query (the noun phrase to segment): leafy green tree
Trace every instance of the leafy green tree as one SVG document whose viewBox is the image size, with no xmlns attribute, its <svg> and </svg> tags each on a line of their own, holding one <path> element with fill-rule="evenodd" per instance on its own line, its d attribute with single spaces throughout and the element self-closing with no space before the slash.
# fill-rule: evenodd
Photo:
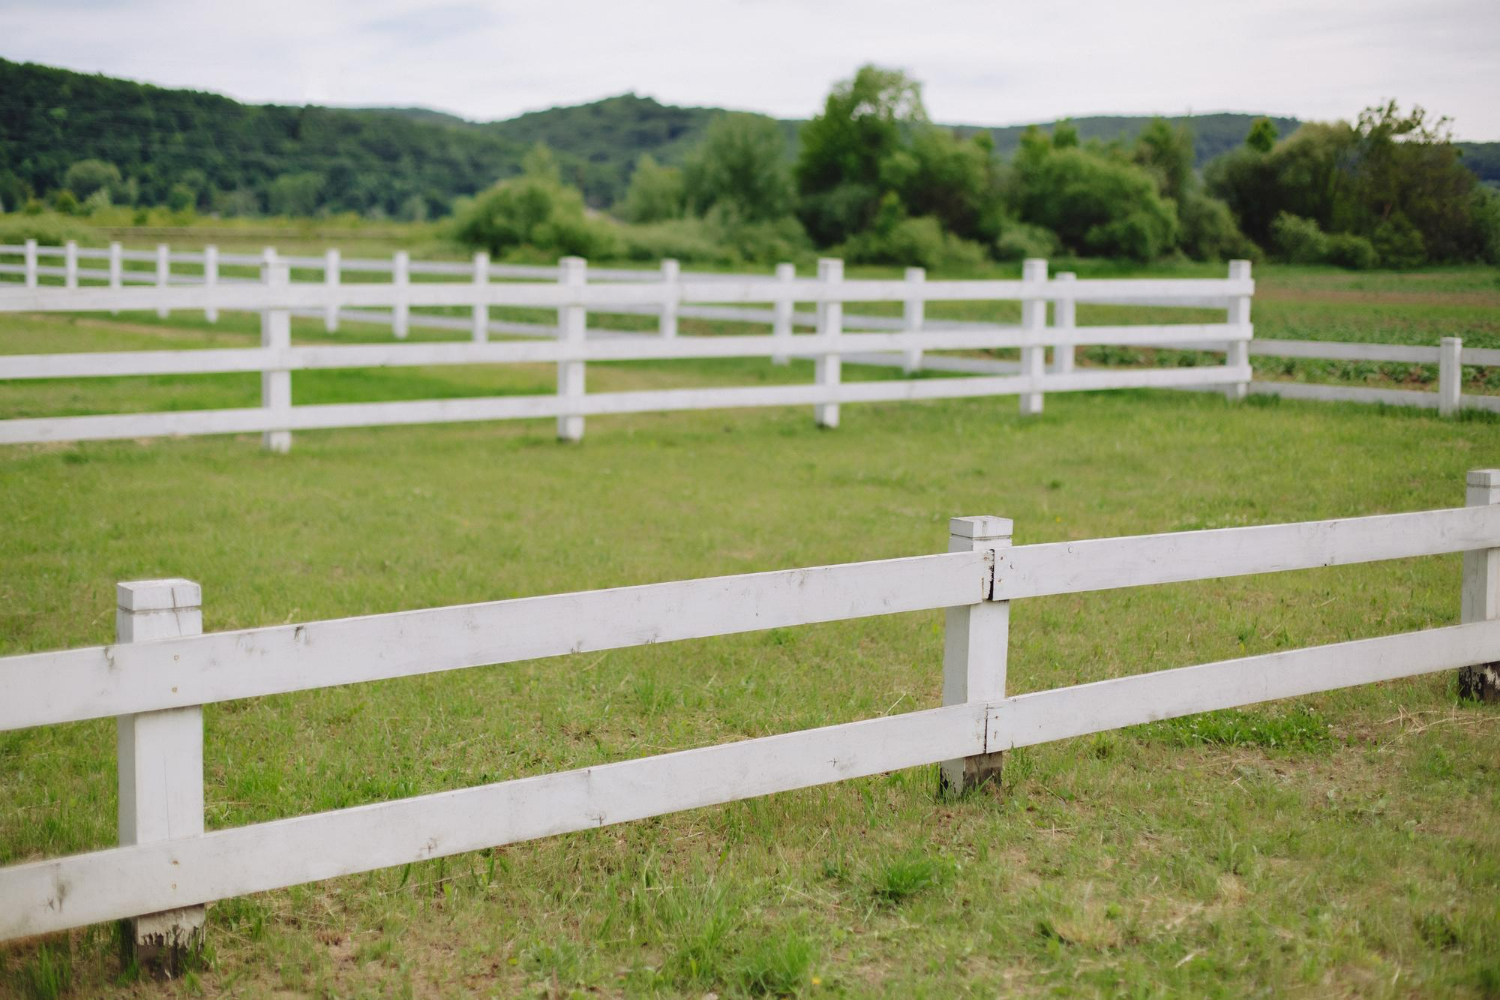
<svg viewBox="0 0 1500 1000">
<path fill-rule="evenodd" d="M 1273 149 L 1278 138 L 1278 131 L 1275 125 L 1269 118 L 1261 117 L 1254 120 L 1251 125 L 1245 140 L 1245 146 L 1256 152 L 1267 153 Z"/>
<path fill-rule="evenodd" d="M 638 161 L 632 174 L 621 213 L 627 221 L 644 224 L 679 218 L 683 215 L 685 204 L 685 189 L 682 171 L 674 167 L 661 166 L 650 154 L 644 154 Z"/>
<path fill-rule="evenodd" d="M 1156 180 L 1160 193 L 1180 205 L 1185 201 L 1196 183 L 1194 172 L 1194 148 L 1192 132 L 1187 127 L 1175 127 L 1161 117 L 1155 117 L 1138 135 L 1132 157 L 1133 161 L 1152 175 Z"/>
<path fill-rule="evenodd" d="M 272 181 L 267 192 L 269 210 L 274 215 L 297 217 L 311 216 L 317 211 L 325 181 L 323 175 L 313 172 L 283 174 Z"/>
<path fill-rule="evenodd" d="M 870 226 L 886 189 L 881 177 L 882 165 L 902 148 L 904 131 L 927 121 L 918 84 L 898 71 L 867 65 L 860 68 L 852 79 L 838 83 L 827 97 L 823 111 L 802 127 L 795 177 L 800 200 L 799 215 L 813 239 L 822 244 L 836 243 Z"/>
<path fill-rule="evenodd" d="M 122 174 L 116 165 L 97 159 L 84 159 L 71 164 L 64 176 L 62 186 L 71 191 L 80 199 L 86 199 L 96 191 L 102 189 L 108 190 L 122 183 Z"/>
<path fill-rule="evenodd" d="M 993 142 L 988 133 L 980 133 L 968 141 L 961 140 L 951 131 L 926 124 L 913 127 L 910 142 L 890 154 L 881 168 L 882 188 L 897 193 L 910 216 L 918 217 L 931 216 L 947 231 L 963 238 L 990 244 L 999 236 L 1003 214 L 1003 197 L 998 166 L 993 153 Z"/>
<path fill-rule="evenodd" d="M 717 207 L 747 222 L 760 222 L 781 218 L 792 210 L 792 189 L 785 156 L 785 144 L 780 128 L 774 120 L 754 114 L 730 113 L 714 119 L 708 128 L 703 142 L 689 157 L 684 170 L 686 202 L 692 210 L 701 214 Z"/>
<path fill-rule="evenodd" d="M 1157 258 L 1176 246 L 1179 222 L 1174 205 L 1160 196 L 1155 178 L 1144 169 L 1099 150 L 1068 145 L 1058 148 L 1038 129 L 1025 134 L 1015 161 L 1017 207 L 1022 221 L 1053 231 L 1066 248 L 1076 253 L 1146 260 Z"/>
</svg>

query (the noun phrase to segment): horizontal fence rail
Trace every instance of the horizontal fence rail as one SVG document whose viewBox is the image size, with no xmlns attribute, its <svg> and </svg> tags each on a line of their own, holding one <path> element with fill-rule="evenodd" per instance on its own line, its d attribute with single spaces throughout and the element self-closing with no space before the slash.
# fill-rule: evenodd
<svg viewBox="0 0 1500 1000">
<path fill-rule="evenodd" d="M 335 250 L 322 257 L 285 257 L 268 248 L 260 257 L 206 250 L 201 255 L 123 251 L 116 243 L 107 252 L 109 271 L 81 271 L 77 246 L 64 247 L 63 286 L 40 283 L 51 272 L 36 261 L 48 247 L 0 247 L 0 259 L 19 250 L 26 260 L 0 269 L 24 272 L 24 282 L 0 284 L 0 313 L 200 310 L 211 320 L 224 310 L 254 310 L 262 316 L 261 347 L 0 356 L 0 380 L 261 373 L 263 402 L 256 408 L 0 420 L 0 444 L 261 432 L 266 448 L 287 450 L 294 430 L 553 417 L 564 440 L 581 438 L 586 416 L 735 407 L 812 405 L 819 425 L 836 428 L 843 403 L 1018 395 L 1023 413 L 1039 413 L 1046 392 L 1150 388 L 1213 388 L 1241 397 L 1251 376 L 1246 345 L 1253 337 L 1248 302 L 1255 286 L 1243 261 L 1231 265 L 1228 279 L 1079 280 L 1067 272 L 1049 280 L 1045 260 L 1026 261 L 1021 280 L 928 281 L 921 269 L 910 269 L 902 280 L 845 280 L 841 261 L 822 260 L 816 277 L 797 277 L 789 264 L 770 276 L 683 274 L 674 260 L 653 271 L 589 270 L 581 259 L 566 258 L 555 268 L 495 266 L 482 253 L 472 262 L 414 262 L 400 252 L 389 262 L 347 261 Z M 526 363 L 556 365 L 558 381 L 555 395 L 293 406 L 291 373 L 313 369 Z M 590 363 L 743 357 L 814 361 L 813 384 L 588 393 L 584 377 Z M 321 316 L 329 332 L 343 319 L 387 323 L 401 341 L 414 325 L 471 332 L 468 343 L 293 345 L 291 316 Z M 1224 308 L 1226 323 L 1078 326 L 1072 320 L 1075 303 L 1114 299 Z M 1189 348 L 1225 352 L 1225 363 L 1176 370 L 1128 369 L 1074 371 L 1074 351 L 1087 345 Z M 927 302 L 1020 301 L 1021 327 L 926 318 Z M 909 374 L 928 368 L 974 377 L 846 383 L 841 374 L 843 362 L 899 367 Z M 770 325 L 770 335 L 678 336 L 681 317 Z M 656 334 L 589 327 L 589 314 L 659 316 Z M 491 319 L 492 308 L 545 310 L 556 314 L 556 324 Z M 845 315 L 844 305 L 862 302 L 902 303 L 902 317 Z M 1019 367 L 936 352 L 1019 350 Z M 343 272 L 365 269 L 389 275 L 389 280 L 344 282 Z M 293 268 L 323 272 L 324 281 L 292 280 Z M 173 274 L 173 261 L 200 264 L 202 273 Z M 413 313 L 413 309 L 464 309 L 468 316 Z M 546 339 L 494 343 L 492 334 Z M 259 276 L 225 274 L 230 267 L 259 269 Z M 154 271 L 125 268 L 125 263 L 154 263 Z M 1057 324 L 1047 325 L 1048 303 L 1056 308 Z M 412 274 L 456 280 L 411 281 Z"/>
<path fill-rule="evenodd" d="M 0 939 L 40 934 L 118 918 L 135 918 L 138 934 L 202 929 L 202 904 L 230 897 L 941 761 L 970 788 L 1010 749 L 1201 712 L 1500 661 L 1500 469 L 1470 473 L 1465 508 L 1265 526 L 1012 546 L 1010 521 L 991 517 L 954 519 L 947 554 L 651 585 L 200 635 L 200 590 L 185 579 L 120 585 L 119 641 L 111 646 L 0 658 L 0 729 L 114 716 L 121 718 L 121 826 L 138 832 L 116 849 L 0 867 Z M 943 707 L 204 833 L 202 827 L 201 704 L 547 656 L 945 607 Z M 1452 553 L 1464 552 L 1462 624 L 1164 670 L 1017 696 L 1005 695 L 1009 601 L 1037 596 Z M 182 787 L 172 802 L 150 800 L 154 788 L 137 784 L 154 756 L 197 764 L 171 773 Z M 177 830 L 151 825 L 152 811 L 178 808 Z"/>
</svg>

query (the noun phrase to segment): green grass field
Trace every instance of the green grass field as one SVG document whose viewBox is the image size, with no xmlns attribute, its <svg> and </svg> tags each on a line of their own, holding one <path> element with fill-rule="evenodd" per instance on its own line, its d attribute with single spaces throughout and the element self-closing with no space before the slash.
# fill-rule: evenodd
<svg viewBox="0 0 1500 1000">
<path fill-rule="evenodd" d="M 1010 754 L 1003 793 L 940 802 L 929 767 L 218 903 L 210 909 L 210 954 L 184 977 L 162 984 L 120 968 L 110 926 L 0 947 L 0 996 L 906 996 L 1005 995 L 1476 997 L 1500 995 L 1500 711 L 1457 701 L 1453 677 L 1433 676 L 1073 740 Z M 949 516 L 987 512 L 1015 518 L 1018 543 L 1460 506 L 1467 469 L 1500 465 L 1500 422 L 1351 406 L 1166 393 L 1049 395 L 1043 417 L 1020 420 L 1014 398 L 846 407 L 839 431 L 817 431 L 807 410 L 729 411 L 591 419 L 582 445 L 557 445 L 550 421 L 297 434 L 291 455 L 265 454 L 254 437 L 0 448 L 0 654 L 110 641 L 116 581 L 179 574 L 202 582 L 209 630 L 944 550 Z M 937 705 L 941 686 L 942 614 L 931 612 L 569 657 L 206 707 L 206 821 L 218 828 Z M 1242 655 L 1457 622 L 1460 560 L 1455 556 L 1018 602 L 1012 615 L 1010 691 L 1022 692 Z M 0 865 L 107 846 L 114 842 L 114 725 L 104 721 L 0 734 Z M 1495 335 L 1493 272 L 1465 271 L 1345 288 L 1359 276 L 1289 272 L 1256 301 L 1265 336 L 1382 325 L 1392 339 Z M 0 384 L 0 416 L 254 404 L 255 376 Z M 6 317 L 0 347 L 8 353 L 252 342 L 254 320 L 134 317 Z M 551 390 L 550 367 L 302 373 L 293 377 L 297 402 Z M 743 362 L 590 366 L 592 389 L 806 379 L 809 370 Z"/>
</svg>

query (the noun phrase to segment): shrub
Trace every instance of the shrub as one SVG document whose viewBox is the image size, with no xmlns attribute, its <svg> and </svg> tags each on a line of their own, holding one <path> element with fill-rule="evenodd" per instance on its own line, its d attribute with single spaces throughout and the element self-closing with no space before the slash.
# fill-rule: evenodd
<svg viewBox="0 0 1500 1000">
<path fill-rule="evenodd" d="M 98 244 L 98 240 L 93 230 L 68 221 L 56 215 L 42 214 L 9 215 L 0 221 L 0 243 L 10 245 L 21 244 L 30 239 L 34 239 L 41 245 L 57 246 L 73 239 L 83 245 Z"/>
<path fill-rule="evenodd" d="M 524 247 L 530 247 L 548 254 L 600 257 L 616 256 L 622 244 L 614 226 L 605 220 L 586 216 L 581 193 L 552 176 L 529 174 L 501 182 L 475 198 L 465 214 L 456 220 L 455 235 L 459 241 L 473 248 L 485 249 L 497 257 Z"/>
<path fill-rule="evenodd" d="M 1328 256 L 1328 239 L 1314 221 L 1281 211 L 1271 224 L 1271 242 L 1278 256 L 1289 263 L 1322 263 Z"/>
<path fill-rule="evenodd" d="M 977 243 L 957 237 L 944 231 L 936 218 L 929 216 L 906 218 L 889 225 L 857 234 L 835 251 L 851 262 L 862 263 L 919 266 L 930 269 L 956 269 L 977 267 L 985 261 L 984 249 Z"/>
<path fill-rule="evenodd" d="M 1332 234 L 1327 237 L 1327 262 L 1341 267 L 1354 270 L 1367 270 L 1375 267 L 1378 262 L 1378 255 L 1371 241 L 1363 237 L 1352 234 Z"/>
<path fill-rule="evenodd" d="M 1053 256 L 1059 248 L 1059 242 L 1055 234 L 1046 228 L 1015 221 L 1007 221 L 1003 225 L 1001 234 L 994 244 L 993 255 L 999 261 L 1018 261 L 1030 258 L 1047 258 Z"/>
<path fill-rule="evenodd" d="M 631 260 L 655 262 L 665 258 L 674 258 L 684 262 L 722 264 L 736 263 L 735 255 L 730 248 L 719 241 L 716 234 L 702 218 L 687 218 L 624 226 L 620 230 L 623 256 Z"/>
<path fill-rule="evenodd" d="M 650 223 L 679 218 L 683 215 L 685 192 L 683 176 L 679 169 L 660 165 L 648 154 L 642 154 L 631 177 L 621 213 L 626 220 L 636 223 Z"/>
<path fill-rule="evenodd" d="M 1421 232 L 1403 215 L 1398 213 L 1378 224 L 1372 235 L 1371 242 L 1383 265 L 1395 269 L 1408 269 L 1420 266 L 1427 261 L 1427 249 Z"/>
<path fill-rule="evenodd" d="M 1241 232 L 1227 203 L 1219 199 L 1197 192 L 1186 195 L 1178 207 L 1182 231 L 1181 248 L 1189 256 L 1197 260 L 1214 261 L 1229 259 L 1253 259 L 1260 255 L 1257 247 Z"/>
</svg>

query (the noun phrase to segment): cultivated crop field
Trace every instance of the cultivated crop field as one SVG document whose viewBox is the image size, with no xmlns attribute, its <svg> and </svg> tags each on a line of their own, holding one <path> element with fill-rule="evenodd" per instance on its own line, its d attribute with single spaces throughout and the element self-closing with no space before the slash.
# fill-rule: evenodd
<svg viewBox="0 0 1500 1000">
<path fill-rule="evenodd" d="M 168 984 L 120 971 L 110 926 L 0 947 L 0 996 L 817 996 L 1088 995 L 1495 996 L 1500 979 L 1500 711 L 1457 701 L 1453 677 L 1436 675 L 1057 743 L 1008 755 L 1003 792 L 938 801 L 934 768 L 916 769 L 219 903 L 209 908 L 209 955 Z M 1042 417 L 1019 419 L 1014 398 L 846 407 L 841 429 L 820 432 L 806 410 L 725 411 L 590 419 L 584 443 L 557 445 L 552 421 L 298 433 L 290 456 L 262 452 L 257 436 L 0 448 L 0 654 L 111 641 L 115 581 L 181 575 L 202 582 L 206 631 L 944 550 L 952 514 L 1011 516 L 1019 543 L 1461 506 L 1466 470 L 1500 465 L 1500 422 L 1358 406 L 1184 393 L 1050 394 Z M 943 615 L 924 613 L 598 653 L 205 707 L 206 822 L 213 829 L 931 706 L 940 703 Z M 1010 691 L 1021 692 L 1237 656 L 1456 623 L 1459 615 L 1459 556 L 1016 602 L 1011 615 Z M 1431 344 L 1442 334 L 1500 347 L 1500 285 L 1491 269 L 1376 276 L 1264 267 L 1254 310 L 1260 335 Z M 0 734 L 0 865 L 115 843 L 115 726 L 103 721 Z M 254 375 L 0 384 L 0 417 L 255 404 Z M 14 317 L 0 324 L 0 352 L 251 345 L 257 320 L 229 314 L 214 328 L 191 316 Z M 299 373 L 297 403 L 552 391 L 551 366 Z M 809 379 L 811 365 L 747 361 L 589 366 L 591 390 Z M 323 340 L 320 323 L 298 321 L 298 339 Z M 349 325 L 334 338 L 390 336 Z"/>
</svg>

